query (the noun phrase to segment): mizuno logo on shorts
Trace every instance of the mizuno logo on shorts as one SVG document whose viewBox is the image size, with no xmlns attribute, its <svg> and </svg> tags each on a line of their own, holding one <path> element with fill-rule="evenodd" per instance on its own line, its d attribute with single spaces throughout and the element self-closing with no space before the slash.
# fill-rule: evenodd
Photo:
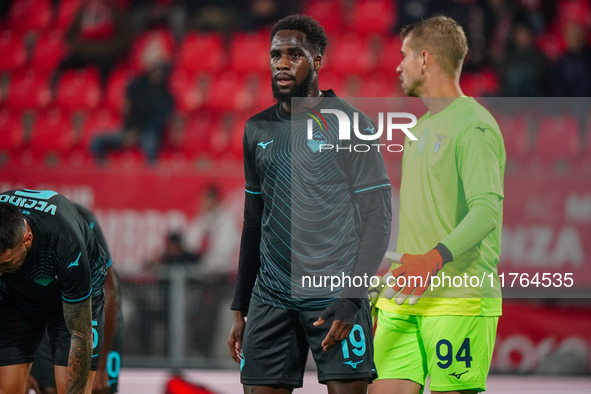
<svg viewBox="0 0 591 394">
<path fill-rule="evenodd" d="M 467 371 L 460 373 L 455 373 L 455 372 L 448 375 L 451 376 L 455 377 L 459 380 L 463 374 L 465 374 L 470 371 L 467 370 Z"/>
<path fill-rule="evenodd" d="M 363 362 L 365 360 L 362 360 L 357 362 L 350 361 L 346 361 L 342 363 L 345 364 L 349 365 L 354 369 L 356 369 L 357 365 Z"/>
</svg>

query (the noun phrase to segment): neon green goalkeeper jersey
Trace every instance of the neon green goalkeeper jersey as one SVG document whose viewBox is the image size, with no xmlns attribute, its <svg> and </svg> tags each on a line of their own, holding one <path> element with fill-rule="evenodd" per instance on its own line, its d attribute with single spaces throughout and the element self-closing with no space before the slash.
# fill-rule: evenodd
<svg viewBox="0 0 591 394">
<path fill-rule="evenodd" d="M 403 314 L 429 316 L 448 315 L 501 316 L 501 292 L 497 269 L 501 248 L 503 177 L 506 158 L 502 135 L 492 115 L 473 98 L 464 96 L 456 99 L 442 111 L 432 116 L 428 111 L 411 130 L 418 140 L 405 139 L 400 196 L 399 233 L 397 248 L 398 253 L 423 254 L 444 240 L 459 224 L 468 212 L 468 203 L 480 195 L 499 195 L 499 208 L 495 229 L 476 245 L 447 263 L 432 282 L 433 286 L 439 283 L 441 287 L 429 287 L 416 305 L 396 305 L 393 299 L 381 298 L 377 305 L 380 309 Z"/>
</svg>

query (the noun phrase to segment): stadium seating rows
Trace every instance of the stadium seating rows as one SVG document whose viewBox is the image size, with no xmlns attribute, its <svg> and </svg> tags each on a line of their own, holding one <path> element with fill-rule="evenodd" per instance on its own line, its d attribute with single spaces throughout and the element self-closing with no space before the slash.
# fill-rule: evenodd
<svg viewBox="0 0 591 394">
<path fill-rule="evenodd" d="M 63 36 L 81 0 L 60 0 L 54 11 L 51 0 L 20 0 L 11 7 L 7 20 L 0 28 L 0 135 L 0 151 L 35 161 L 54 151 L 63 159 L 90 160 L 88 144 L 97 132 L 117 128 L 126 86 L 130 79 L 141 72 L 143 53 L 148 50 L 157 50 L 174 65 L 169 85 L 176 101 L 176 113 L 168 129 L 162 159 L 193 159 L 206 156 L 215 159 L 240 160 L 242 124 L 248 116 L 270 105 L 272 101 L 268 69 L 268 33 L 236 33 L 228 43 L 220 34 L 190 32 L 177 43 L 171 31 L 164 29 L 146 31 L 136 38 L 127 60 L 113 71 L 103 89 L 96 69 L 67 70 L 52 87 L 51 76 L 67 50 Z M 309 0 L 303 10 L 323 23 L 331 38 L 322 71 L 321 88 L 333 88 L 340 96 L 361 97 L 402 96 L 395 68 L 400 62 L 400 39 L 389 32 L 395 21 L 395 2 L 383 0 L 359 0 L 349 18 L 344 17 L 342 1 Z M 520 162 L 536 156 L 545 164 L 568 158 L 575 158 L 583 151 L 574 119 L 567 117 L 538 119 L 540 126 L 536 139 L 527 131 L 533 120 L 507 115 L 499 118 L 503 132 L 507 133 L 506 144 L 509 157 Z M 494 95 L 498 91 L 499 83 L 493 70 L 486 69 L 475 73 L 463 73 L 462 84 L 465 93 L 472 96 Z M 551 31 L 540 39 L 540 46 L 550 53 L 558 53 L 563 49 L 557 32 Z M 559 18 L 583 18 L 586 2 L 574 2 L 561 10 Z M 133 160 L 141 161 L 141 154 L 132 152 Z M 552 130 L 562 130 L 560 136 Z"/>
</svg>

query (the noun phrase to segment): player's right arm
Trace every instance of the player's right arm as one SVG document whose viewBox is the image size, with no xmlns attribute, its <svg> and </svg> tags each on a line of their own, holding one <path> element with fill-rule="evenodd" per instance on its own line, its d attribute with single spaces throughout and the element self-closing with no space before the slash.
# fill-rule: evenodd
<svg viewBox="0 0 591 394">
<path fill-rule="evenodd" d="M 236 362 L 240 363 L 241 351 L 245 325 L 245 319 L 247 315 L 251 295 L 261 265 L 260 258 L 261 227 L 264 204 L 254 158 L 248 142 L 247 133 L 248 127 L 245 127 L 243 148 L 244 152 L 245 184 L 245 202 L 243 226 L 241 240 L 238 271 L 234 296 L 231 308 L 234 312 L 233 321 L 228 343 L 232 357 Z"/>
<path fill-rule="evenodd" d="M 92 311 L 91 296 L 84 300 L 76 303 L 63 302 L 63 311 L 65 321 L 71 336 L 70 349 L 68 364 L 68 383 L 67 394 L 84 394 L 90 369 L 91 358 L 92 354 Z"/>
</svg>

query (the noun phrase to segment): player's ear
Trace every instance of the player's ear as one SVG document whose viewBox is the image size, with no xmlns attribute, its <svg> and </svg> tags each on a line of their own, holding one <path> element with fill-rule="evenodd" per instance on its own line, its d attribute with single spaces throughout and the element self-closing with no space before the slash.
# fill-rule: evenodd
<svg viewBox="0 0 591 394">
<path fill-rule="evenodd" d="M 421 67 L 423 70 L 424 72 L 429 65 L 432 59 L 431 55 L 428 51 L 424 50 L 422 50 L 420 55 Z"/>
<path fill-rule="evenodd" d="M 32 232 L 27 229 L 27 230 L 24 235 L 23 240 L 24 243 L 27 249 L 30 249 L 32 244 L 33 236 Z"/>
<path fill-rule="evenodd" d="M 314 57 L 314 71 L 319 71 L 322 66 L 323 59 L 322 55 L 319 55 L 319 54 Z"/>
</svg>

